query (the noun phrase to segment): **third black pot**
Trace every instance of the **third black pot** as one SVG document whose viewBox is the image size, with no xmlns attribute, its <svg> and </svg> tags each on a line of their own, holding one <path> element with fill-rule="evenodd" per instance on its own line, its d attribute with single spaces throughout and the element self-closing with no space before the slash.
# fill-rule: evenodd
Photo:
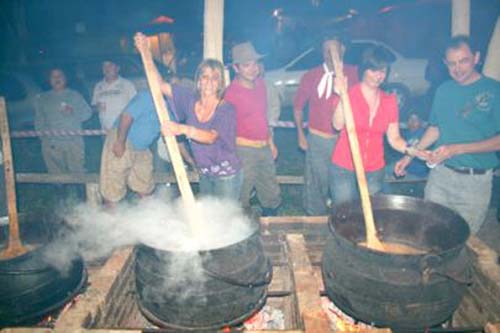
<svg viewBox="0 0 500 333">
<path fill-rule="evenodd" d="M 372 198 L 373 213 L 379 236 L 382 241 L 406 245 L 424 250 L 422 254 L 410 254 L 402 255 L 375 251 L 358 245 L 366 239 L 363 213 L 359 202 L 349 202 L 334 208 L 329 224 L 331 235 L 323 255 L 323 278 L 328 296 L 340 309 L 356 319 L 382 327 L 390 327 L 396 330 L 407 331 L 434 326 L 449 319 L 459 304 L 467 286 L 471 281 L 470 264 L 465 244 L 470 233 L 468 226 L 461 216 L 446 207 L 419 199 L 410 197 L 390 195 L 380 195 Z"/>
</svg>

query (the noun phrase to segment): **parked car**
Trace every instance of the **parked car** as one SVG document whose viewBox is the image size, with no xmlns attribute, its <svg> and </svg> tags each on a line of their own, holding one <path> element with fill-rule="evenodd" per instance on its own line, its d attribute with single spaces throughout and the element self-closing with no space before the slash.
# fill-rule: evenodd
<svg viewBox="0 0 500 333">
<path fill-rule="evenodd" d="M 345 63 L 355 65 L 359 64 L 363 53 L 366 48 L 377 45 L 385 48 L 392 55 L 393 61 L 387 82 L 384 87 L 385 90 L 397 94 L 398 101 L 401 111 L 408 105 L 408 99 L 413 96 L 419 96 L 424 95 L 431 84 L 425 79 L 425 73 L 428 61 L 426 59 L 408 58 L 405 57 L 387 45 L 381 42 L 373 40 L 352 40 L 344 58 Z M 322 57 L 321 50 L 310 48 L 301 53 L 283 67 L 266 72 L 266 81 L 278 88 L 280 95 L 281 103 L 283 107 L 292 106 L 294 96 L 300 82 L 301 78 L 306 71 L 322 63 Z"/>
</svg>

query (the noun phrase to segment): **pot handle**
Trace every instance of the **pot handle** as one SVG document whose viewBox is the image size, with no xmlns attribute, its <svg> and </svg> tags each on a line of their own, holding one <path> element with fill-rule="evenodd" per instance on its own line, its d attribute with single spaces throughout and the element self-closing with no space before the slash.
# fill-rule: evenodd
<svg viewBox="0 0 500 333">
<path fill-rule="evenodd" d="M 248 288 L 261 287 L 267 285 L 271 282 L 272 278 L 272 266 L 271 262 L 269 258 L 265 257 L 267 269 L 267 271 L 263 279 L 263 280 L 252 282 L 240 281 L 211 270 L 205 267 L 202 268 L 205 273 L 212 278 L 220 280 L 232 285 Z"/>
<path fill-rule="evenodd" d="M 457 283 L 462 284 L 469 286 L 473 284 L 473 279 L 471 270 L 468 266 L 463 272 L 458 272 L 451 270 L 447 269 L 442 264 L 441 266 L 442 260 L 440 256 L 433 254 L 426 254 L 420 261 L 420 266 L 422 277 L 423 283 L 428 283 L 432 275 L 435 275 L 447 278 Z"/>
</svg>

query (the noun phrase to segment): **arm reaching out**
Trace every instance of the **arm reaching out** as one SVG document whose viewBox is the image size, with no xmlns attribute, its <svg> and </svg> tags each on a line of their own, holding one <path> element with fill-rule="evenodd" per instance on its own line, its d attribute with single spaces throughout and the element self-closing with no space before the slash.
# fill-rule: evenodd
<svg viewBox="0 0 500 333">
<path fill-rule="evenodd" d="M 135 34 L 134 38 L 134 42 L 136 47 L 141 53 L 146 52 L 150 52 L 150 45 L 147 36 L 140 32 Z M 172 97 L 172 89 L 171 85 L 167 82 L 163 80 L 153 60 L 153 74 L 156 78 L 160 84 L 160 88 L 163 94 L 169 97 Z"/>
</svg>

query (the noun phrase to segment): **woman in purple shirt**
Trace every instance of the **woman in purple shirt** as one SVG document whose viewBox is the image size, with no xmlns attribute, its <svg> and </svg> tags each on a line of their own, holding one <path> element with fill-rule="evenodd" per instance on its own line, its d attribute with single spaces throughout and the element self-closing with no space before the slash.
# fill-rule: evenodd
<svg viewBox="0 0 500 333">
<path fill-rule="evenodd" d="M 200 194 L 205 195 L 212 195 L 226 198 L 239 199 L 242 177 L 241 165 L 236 153 L 236 116 L 234 106 L 223 99 L 223 94 L 225 85 L 223 64 L 219 61 L 212 59 L 206 59 L 198 67 L 195 77 L 196 91 L 178 85 L 161 82 L 162 90 L 167 96 L 172 98 L 178 115 L 185 123 L 179 123 L 171 121 L 166 123 L 162 130 L 166 135 L 184 135 L 188 138 L 200 177 Z"/>
</svg>

